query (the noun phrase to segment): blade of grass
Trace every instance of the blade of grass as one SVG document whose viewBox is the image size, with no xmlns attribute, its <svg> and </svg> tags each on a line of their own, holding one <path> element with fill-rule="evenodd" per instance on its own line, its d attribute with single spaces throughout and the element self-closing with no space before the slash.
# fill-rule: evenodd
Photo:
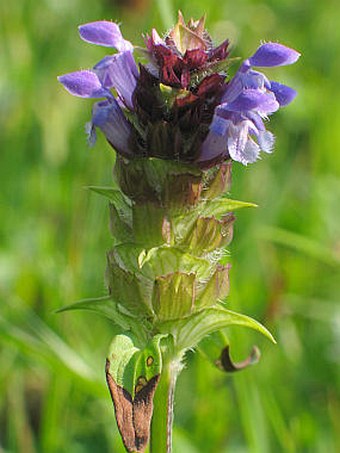
<svg viewBox="0 0 340 453">
<path fill-rule="evenodd" d="M 170 0 L 156 0 L 157 5 L 160 13 L 161 19 L 166 30 L 172 27 L 175 22 L 175 17 L 173 9 L 172 1 Z"/>
</svg>

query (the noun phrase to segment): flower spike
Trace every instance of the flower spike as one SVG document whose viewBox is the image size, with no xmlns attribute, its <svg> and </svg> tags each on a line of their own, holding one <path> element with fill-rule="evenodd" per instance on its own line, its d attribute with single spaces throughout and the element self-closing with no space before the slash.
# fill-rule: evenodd
<svg viewBox="0 0 340 453">
<path fill-rule="evenodd" d="M 281 107 L 288 105 L 296 96 L 295 89 L 271 80 L 253 67 L 275 67 L 295 63 L 301 54 L 279 43 L 270 42 L 260 45 L 253 55 L 242 62 L 234 76 L 230 77 L 227 72 L 229 61 L 228 38 L 215 47 L 205 27 L 205 15 L 197 21 L 191 19 L 187 22 L 179 11 L 177 24 L 162 39 L 155 29 L 146 38 L 146 48 L 143 55 L 149 58 L 149 63 L 136 64 L 132 44 L 124 39 L 118 25 L 113 22 L 101 21 L 84 24 L 79 27 L 80 36 L 86 42 L 116 49 L 118 53 L 106 56 L 89 71 L 80 71 L 62 76 L 58 79 L 72 95 L 87 98 L 106 98 L 110 103 L 98 103 L 94 109 L 90 132 L 90 143 L 94 141 L 94 127 L 99 127 L 109 142 L 119 153 L 132 159 L 142 156 L 174 160 L 204 169 L 231 159 L 246 165 L 257 160 L 262 152 L 273 152 L 274 135 L 266 130 L 264 121 Z M 120 133 L 117 127 L 117 123 L 123 127 Z M 128 118 L 128 127 L 123 118 Z"/>
<path fill-rule="evenodd" d="M 92 69 L 63 75 L 58 78 L 65 89 L 73 95 L 84 98 L 99 98 L 92 107 L 92 117 L 86 127 L 89 145 L 95 144 L 98 128 L 117 153 L 114 166 L 115 185 L 110 187 L 89 187 L 95 192 L 110 199 L 110 227 L 114 242 L 108 252 L 106 273 L 107 295 L 96 299 L 86 299 L 63 309 L 87 309 L 103 314 L 116 324 L 115 334 L 108 353 L 105 370 L 119 431 L 127 451 L 142 453 L 147 450 L 150 437 L 150 451 L 160 453 L 171 451 L 171 428 L 174 388 L 186 352 L 202 345 L 204 339 L 232 326 L 246 326 L 259 332 L 275 343 L 273 337 L 261 324 L 245 315 L 228 310 L 226 304 L 229 291 L 229 262 L 227 248 L 232 240 L 236 209 L 256 205 L 227 198 L 230 189 L 232 161 L 247 165 L 259 159 L 262 153 L 272 153 L 276 137 L 266 129 L 266 119 L 281 107 L 290 103 L 296 95 L 295 90 L 268 78 L 254 67 L 272 67 L 293 64 L 299 57 L 299 53 L 280 44 L 268 43 L 261 45 L 252 56 L 241 63 L 232 77 L 227 70 L 235 60 L 229 59 L 229 39 L 215 46 L 205 27 L 205 15 L 198 21 L 191 19 L 187 22 L 179 11 L 177 23 L 163 38 L 154 30 L 146 38 L 141 61 L 130 42 L 124 39 L 117 24 L 106 21 L 93 22 L 78 27 L 83 41 L 117 50 L 113 55 L 105 55 Z M 237 371 L 257 361 L 260 356 L 256 348 L 245 361 L 234 363 L 230 356 L 229 344 L 225 340 L 215 355 L 210 347 L 205 355 L 213 357 L 213 363 L 225 371 Z"/>
</svg>

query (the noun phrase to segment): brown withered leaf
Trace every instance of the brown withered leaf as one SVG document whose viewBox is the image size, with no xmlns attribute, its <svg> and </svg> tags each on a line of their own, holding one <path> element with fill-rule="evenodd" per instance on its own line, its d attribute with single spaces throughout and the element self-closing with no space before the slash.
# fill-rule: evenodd
<svg viewBox="0 0 340 453">
<path fill-rule="evenodd" d="M 230 346 L 228 345 L 222 350 L 220 358 L 216 362 L 217 367 L 224 371 L 229 372 L 234 372 L 239 371 L 251 365 L 256 364 L 259 360 L 261 355 L 258 346 L 253 346 L 252 350 L 249 356 L 244 360 L 240 362 L 233 362 L 230 353 Z"/>
<path fill-rule="evenodd" d="M 106 379 L 114 406 L 117 423 L 124 445 L 128 452 L 132 452 L 143 453 L 147 446 L 150 433 L 150 426 L 153 410 L 153 399 L 155 391 L 159 381 L 160 375 L 156 375 L 148 381 L 143 382 L 139 391 L 136 392 L 134 400 L 128 391 L 117 384 L 109 372 L 110 366 L 110 362 L 107 358 L 106 363 Z"/>
</svg>

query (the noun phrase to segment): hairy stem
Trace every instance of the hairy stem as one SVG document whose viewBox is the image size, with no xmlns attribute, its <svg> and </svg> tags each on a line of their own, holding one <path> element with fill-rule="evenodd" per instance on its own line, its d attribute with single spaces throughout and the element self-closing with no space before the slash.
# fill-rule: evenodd
<svg viewBox="0 0 340 453">
<path fill-rule="evenodd" d="M 150 450 L 151 453 L 171 453 L 172 449 L 172 432 L 174 408 L 174 396 L 177 377 L 181 369 L 181 364 L 179 360 L 168 359 L 164 364 L 160 380 L 154 398 L 154 405 L 152 422 L 151 427 Z"/>
</svg>

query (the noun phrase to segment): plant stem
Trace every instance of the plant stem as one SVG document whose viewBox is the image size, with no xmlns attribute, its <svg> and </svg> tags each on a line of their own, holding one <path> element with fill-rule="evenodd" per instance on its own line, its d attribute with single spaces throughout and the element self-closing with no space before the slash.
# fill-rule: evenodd
<svg viewBox="0 0 340 453">
<path fill-rule="evenodd" d="M 172 435 L 174 399 L 175 388 L 177 377 L 181 369 L 181 365 L 180 360 L 169 359 L 164 361 L 161 377 L 155 394 L 154 400 L 153 419 L 152 417 L 150 444 L 150 453 L 171 453 L 172 449 Z"/>
</svg>

